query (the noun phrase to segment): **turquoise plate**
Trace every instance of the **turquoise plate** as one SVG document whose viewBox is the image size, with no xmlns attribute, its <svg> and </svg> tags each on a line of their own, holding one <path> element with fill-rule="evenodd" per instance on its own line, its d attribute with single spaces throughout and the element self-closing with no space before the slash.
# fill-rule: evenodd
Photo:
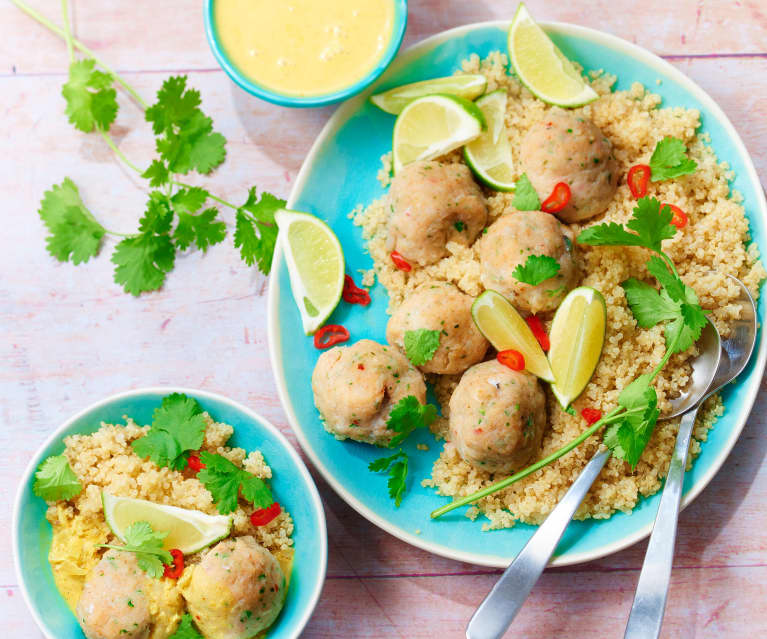
<svg viewBox="0 0 767 639">
<path fill-rule="evenodd" d="M 124 423 L 123 415 L 129 415 L 139 423 L 151 423 L 151 416 L 163 396 L 173 392 L 181 392 L 197 399 L 214 419 L 234 426 L 234 434 L 229 443 L 249 450 L 260 450 L 273 471 L 271 486 L 276 499 L 290 512 L 295 524 L 294 538 L 296 551 L 290 584 L 284 609 L 268 633 L 270 639 L 294 639 L 300 636 L 318 601 L 325 580 L 327 557 L 327 538 L 324 511 L 318 492 L 305 466 L 293 448 L 280 432 L 264 419 L 243 406 L 216 394 L 180 388 L 151 388 L 131 391 L 110 397 L 89 407 L 67 421 L 50 436 L 31 461 L 22 479 L 15 503 L 12 529 L 14 554 L 18 579 L 25 599 L 38 625 L 48 639 L 84 639 L 84 635 L 75 618 L 56 588 L 47 558 L 52 536 L 51 526 L 45 518 L 46 503 L 32 493 L 33 475 L 41 461 L 50 455 L 59 454 L 64 450 L 63 438 L 69 435 L 89 433 L 99 429 L 101 422 Z"/>
<path fill-rule="evenodd" d="M 482 533 L 480 521 L 470 522 L 460 510 L 432 522 L 429 513 L 449 500 L 419 485 L 427 477 L 441 448 L 428 432 L 418 432 L 408 443 L 412 466 L 409 492 L 398 510 L 387 495 L 385 476 L 369 473 L 366 465 L 382 451 L 362 444 L 337 441 L 324 431 L 313 403 L 310 376 L 319 354 L 309 338 L 303 337 L 299 315 L 292 297 L 284 258 L 278 248 L 271 277 L 269 296 L 269 331 L 271 358 L 282 402 L 301 445 L 333 488 L 355 509 L 378 526 L 413 545 L 450 558 L 483 565 L 505 567 L 532 535 L 536 527 L 520 524 L 511 529 Z M 394 118 L 366 102 L 367 93 L 341 106 L 316 141 L 303 166 L 288 202 L 289 207 L 317 214 L 331 225 L 344 247 L 347 272 L 354 273 L 372 266 L 359 231 L 346 216 L 358 204 L 367 204 L 384 193 L 376 179 L 381 155 L 390 150 Z M 728 162 L 736 174 L 732 187 L 742 193 L 754 240 L 767 255 L 767 207 L 756 173 L 742 141 L 721 109 L 696 85 L 667 62 L 619 38 L 592 30 L 565 24 L 543 24 L 546 31 L 567 56 L 589 69 L 603 69 L 618 76 L 617 89 L 628 89 L 636 80 L 663 96 L 665 104 L 698 109 L 719 159 Z M 430 38 L 403 53 L 377 84 L 376 91 L 404 83 L 452 74 L 462 60 L 474 52 L 483 57 L 493 50 L 506 51 L 507 21 L 468 25 Z M 761 332 L 751 366 L 723 394 L 726 411 L 713 430 L 685 481 L 685 505 L 701 492 L 721 466 L 740 433 L 757 394 L 767 354 Z M 553 565 L 565 565 L 590 560 L 619 550 L 648 535 L 657 508 L 660 495 L 641 501 L 630 515 L 619 513 L 606 520 L 575 521 L 567 530 L 553 560 Z M 340 304 L 328 322 L 345 324 L 355 340 L 365 337 L 385 342 L 387 294 L 380 284 L 371 290 L 372 303 L 368 308 Z M 760 300 L 758 311 L 761 323 L 765 323 L 765 304 Z M 429 443 L 429 452 L 415 451 L 417 443 Z"/>
</svg>

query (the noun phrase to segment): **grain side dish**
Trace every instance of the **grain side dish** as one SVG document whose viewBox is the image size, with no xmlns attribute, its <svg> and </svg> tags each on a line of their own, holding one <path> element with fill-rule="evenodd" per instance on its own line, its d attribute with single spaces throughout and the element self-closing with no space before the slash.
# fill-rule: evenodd
<svg viewBox="0 0 767 639">
<path fill-rule="evenodd" d="M 718 160 L 705 133 L 698 133 L 701 118 L 698 110 L 664 105 L 661 98 L 637 82 L 626 91 L 612 91 L 616 78 L 603 72 L 589 72 L 587 81 L 600 97 L 586 106 L 565 111 L 540 101 L 509 72 L 507 55 L 495 51 L 482 61 L 476 54 L 462 62 L 459 74 L 480 74 L 487 79 L 486 94 L 501 88 L 508 96 L 505 121 L 516 169 L 521 172 L 519 155 L 527 134 L 541 123 L 569 117 L 580 123 L 592 123 L 604 135 L 604 154 L 593 159 L 609 165 L 605 177 L 609 202 L 597 216 L 569 222 L 560 215 L 563 236 L 577 237 L 582 230 L 600 222 L 627 223 L 637 202 L 625 177 L 633 165 L 648 165 L 658 142 L 670 137 L 682 142 L 698 168 L 685 176 L 647 183 L 646 196 L 671 203 L 686 213 L 684 228 L 662 244 L 685 284 L 697 292 L 699 302 L 724 338 L 729 335 L 731 321 L 738 318 L 738 287 L 726 278 L 728 273 L 740 278 L 756 299 L 765 274 L 756 245 L 751 243 L 741 195 L 730 190 L 731 170 Z M 575 245 L 580 284 L 600 291 L 607 306 L 607 324 L 603 352 L 595 373 L 569 413 L 564 411 L 544 383 L 548 422 L 531 462 L 546 457 L 584 431 L 583 408 L 604 414 L 615 406 L 622 388 L 660 363 L 665 351 L 663 327 L 640 328 L 628 305 L 622 283 L 631 278 L 649 280 L 646 249 L 629 246 L 593 246 Z M 362 283 L 371 287 L 377 278 L 389 295 L 389 311 L 395 319 L 403 305 L 413 305 L 413 293 L 434 286 L 447 286 L 473 300 L 487 288 L 483 280 L 483 237 L 497 220 L 522 215 L 512 203 L 516 195 L 482 186 L 488 217 L 476 239 L 448 233 L 442 257 L 421 260 L 417 253 L 405 271 L 392 258 L 392 226 L 398 209 L 395 192 L 403 178 L 399 172 L 392 185 L 391 153 L 384 155 L 378 178 L 390 191 L 367 207 L 359 206 L 349 215 L 360 228 L 375 266 L 363 274 Z M 543 521 L 599 446 L 602 439 L 595 435 L 573 451 L 511 487 L 484 498 L 467 511 L 469 518 L 485 515 L 484 529 L 511 527 L 516 521 L 537 524 Z M 615 511 L 631 512 L 640 498 L 657 492 L 668 468 L 680 420 L 659 421 L 636 467 L 613 455 L 581 505 L 575 518 L 609 518 Z M 430 426 L 436 437 L 445 439 L 443 450 L 424 484 L 442 495 L 457 497 L 469 495 L 504 476 L 470 461 L 450 433 L 451 399 L 462 378 L 461 372 L 440 374 L 422 368 L 426 380 L 433 385 L 442 413 Z M 654 381 L 661 412 L 687 383 L 695 347 L 673 355 Z M 688 465 L 725 407 L 717 395 L 708 400 L 698 416 Z M 419 170 L 464 171 L 465 157 L 455 150 Z M 548 331 L 553 314 L 551 309 L 535 310 Z M 490 349 L 484 359 L 495 359 L 495 352 Z"/>
</svg>

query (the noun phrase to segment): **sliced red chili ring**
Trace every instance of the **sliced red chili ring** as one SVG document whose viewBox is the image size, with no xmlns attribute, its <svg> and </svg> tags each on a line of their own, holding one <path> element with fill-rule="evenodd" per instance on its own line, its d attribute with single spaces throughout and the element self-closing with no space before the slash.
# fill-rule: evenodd
<svg viewBox="0 0 767 639">
<path fill-rule="evenodd" d="M 550 347 L 550 341 L 540 318 L 534 314 L 526 318 L 526 321 L 532 332 L 536 338 L 544 352 L 548 351 Z"/>
<path fill-rule="evenodd" d="M 350 336 L 349 332 L 344 326 L 331 324 L 321 327 L 314 335 L 314 346 L 318 349 L 324 349 L 349 340 Z"/>
<path fill-rule="evenodd" d="M 602 412 L 600 410 L 592 408 L 585 408 L 581 410 L 581 415 L 586 422 L 590 425 L 595 423 L 600 420 L 602 416 Z"/>
<path fill-rule="evenodd" d="M 639 199 L 646 196 L 651 175 L 651 169 L 649 165 L 639 164 L 631 167 L 627 176 L 627 183 L 634 199 Z"/>
<path fill-rule="evenodd" d="M 412 267 L 410 263 L 400 254 L 396 251 L 393 251 L 390 255 L 391 258 L 396 267 L 401 270 L 407 272 L 411 271 Z"/>
<path fill-rule="evenodd" d="M 541 205 L 541 210 L 548 213 L 556 213 L 565 208 L 570 201 L 571 197 L 571 191 L 569 185 L 564 182 L 558 182 L 555 186 L 551 194 Z"/>
<path fill-rule="evenodd" d="M 518 351 L 511 349 L 508 350 L 500 351 L 497 355 L 498 362 L 507 367 L 513 370 L 518 371 L 524 370 L 525 366 L 525 360 L 523 355 Z"/>
<path fill-rule="evenodd" d="M 163 576 L 172 579 L 177 579 L 181 577 L 184 569 L 184 555 L 179 549 L 171 549 L 170 552 L 173 560 L 172 564 L 164 564 L 164 569 Z"/>
<path fill-rule="evenodd" d="M 670 223 L 680 230 L 686 226 L 688 222 L 688 218 L 686 214 L 679 207 L 672 204 L 664 203 L 661 206 L 660 210 L 663 210 L 664 207 L 669 207 L 672 212 L 672 218 Z"/>
<path fill-rule="evenodd" d="M 251 514 L 250 519 L 253 526 L 262 526 L 267 524 L 277 517 L 281 512 L 281 508 L 279 503 L 276 501 L 268 507 L 256 510 Z"/>
<path fill-rule="evenodd" d="M 190 453 L 188 460 L 188 467 L 196 473 L 201 470 L 206 468 L 206 466 L 200 459 L 199 455 L 196 453 Z"/>
<path fill-rule="evenodd" d="M 351 304 L 358 304 L 364 306 L 368 305 L 371 300 L 370 296 L 367 290 L 357 287 L 352 278 L 348 274 L 344 276 L 344 285 L 342 295 L 344 301 Z"/>
</svg>

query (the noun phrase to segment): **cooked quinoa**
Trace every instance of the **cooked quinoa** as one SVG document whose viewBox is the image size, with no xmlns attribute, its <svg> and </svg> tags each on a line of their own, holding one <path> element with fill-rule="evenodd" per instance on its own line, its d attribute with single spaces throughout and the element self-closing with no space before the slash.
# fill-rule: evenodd
<svg viewBox="0 0 767 639">
<path fill-rule="evenodd" d="M 50 503 L 47 518 L 54 528 L 54 537 L 49 557 L 55 576 L 64 561 L 66 570 L 82 576 L 82 582 L 106 550 L 98 547 L 98 543 L 121 544 L 105 522 L 102 504 L 102 489 L 115 496 L 143 499 L 157 503 L 201 511 L 211 515 L 219 514 L 208 491 L 190 469 L 179 471 L 157 466 L 153 461 L 142 459 L 135 454 L 130 444 L 147 433 L 149 426 L 142 427 L 126 416 L 124 425 L 102 423 L 100 429 L 89 435 L 75 435 L 65 438 L 65 455 L 83 487 L 83 491 L 70 500 Z M 232 520 L 231 539 L 248 534 L 275 555 L 288 574 L 293 552 L 293 520 L 285 510 L 265 526 L 254 527 L 248 519 L 255 508 L 240 497 L 238 507 L 231 515 Z M 243 448 L 225 446 L 233 432 L 232 426 L 215 421 L 205 412 L 206 429 L 202 450 L 219 454 L 261 479 L 270 479 L 273 473 L 258 450 L 247 454 Z M 84 536 L 94 543 L 83 544 L 73 566 L 70 540 L 73 536 Z M 187 564 L 198 563 L 207 550 L 186 557 Z"/>
<path fill-rule="evenodd" d="M 723 337 L 728 336 L 730 323 L 738 317 L 740 307 L 734 304 L 740 289 L 726 277 L 729 273 L 741 279 L 757 299 L 760 284 L 767 276 L 755 244 L 750 244 L 749 227 L 739 193 L 730 191 L 731 172 L 727 164 L 718 162 L 706 134 L 696 134 L 701 119 L 698 110 L 661 106 L 662 98 L 635 82 L 628 91 L 611 91 L 616 78 L 601 72 L 590 72 L 589 78 L 600 99 L 572 112 L 593 121 L 611 142 L 623 177 L 633 164 L 647 164 L 657 142 L 667 135 L 682 139 L 699 168 L 692 174 L 668 181 L 649 183 L 649 196 L 678 205 L 690 217 L 687 227 L 663 244 L 686 284 L 693 288 Z M 601 291 L 607 304 L 607 323 L 603 354 L 592 380 L 573 406 L 577 412 L 589 406 L 605 413 L 613 408 L 623 387 L 658 364 L 666 350 L 661 324 L 651 329 L 640 329 L 629 309 L 620 283 L 631 277 L 647 280 L 647 251 L 636 247 L 579 247 L 581 283 Z M 360 206 L 350 215 L 361 228 L 375 266 L 362 279 L 369 286 L 377 278 L 389 292 L 391 313 L 415 287 L 428 280 L 450 281 L 474 297 L 483 292 L 477 248 L 448 244 L 449 256 L 431 265 L 406 273 L 395 268 L 388 256 L 386 237 L 390 206 L 386 195 L 364 208 Z M 478 502 L 466 515 L 474 519 L 481 511 L 489 521 L 482 529 L 511 527 L 517 520 L 534 524 L 542 522 L 601 444 L 599 433 L 568 454 L 516 484 Z M 576 518 L 609 518 L 616 510 L 631 512 L 640 497 L 657 493 L 668 468 L 680 420 L 659 421 L 635 471 L 621 459 L 611 458 L 576 513 Z M 551 109 L 507 73 L 508 63 L 506 55 L 494 51 L 483 61 L 475 54 L 462 63 L 462 73 L 482 73 L 488 79 L 487 92 L 504 87 L 510 95 L 505 120 L 515 161 L 522 136 Z M 477 469 L 461 459 L 453 445 L 447 440 L 429 478 L 422 483 L 435 488 L 440 495 L 465 496 L 502 478 Z M 548 424 L 537 459 L 545 457 L 579 435 L 587 426 L 582 418 L 564 413 L 547 386 Z M 674 356 L 655 380 L 661 411 L 689 380 L 690 360 L 698 353 L 695 348 Z M 635 202 L 623 178 L 616 194 L 605 213 L 582 224 L 569 225 L 576 235 L 587 226 L 607 221 L 623 223 L 630 219 Z M 695 426 L 688 464 L 700 451 L 700 444 L 725 408 L 717 395 L 706 402 Z M 432 427 L 437 436 L 445 438 L 449 397 L 461 376 L 433 376 L 429 376 L 442 410 L 442 417 Z M 490 223 L 504 213 L 513 213 L 512 194 L 486 190 Z M 378 177 L 384 187 L 390 182 L 391 153 L 384 155 Z M 457 151 L 439 159 L 445 162 L 462 162 L 462 156 Z"/>
</svg>

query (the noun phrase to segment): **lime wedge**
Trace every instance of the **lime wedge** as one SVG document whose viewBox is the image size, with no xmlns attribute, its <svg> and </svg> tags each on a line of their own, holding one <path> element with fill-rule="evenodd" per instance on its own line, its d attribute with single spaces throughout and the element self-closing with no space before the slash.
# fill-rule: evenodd
<svg viewBox="0 0 767 639">
<path fill-rule="evenodd" d="M 464 148 L 464 155 L 467 163 L 481 182 L 498 191 L 511 191 L 515 187 L 511 149 L 504 121 L 508 96 L 505 90 L 500 89 L 484 96 L 475 102 L 485 117 L 488 128 L 478 138 L 467 144 Z"/>
<path fill-rule="evenodd" d="M 501 351 L 511 349 L 519 351 L 524 357 L 526 370 L 546 381 L 553 382 L 554 377 L 545 354 L 526 322 L 506 298 L 494 291 L 488 290 L 479 296 L 475 301 L 472 307 L 472 317 L 479 330 L 490 342 L 496 350 Z"/>
<path fill-rule="evenodd" d="M 310 336 L 326 321 L 339 302 L 343 289 L 345 268 L 343 252 L 339 241 L 329 226 L 318 218 L 310 214 L 282 209 L 276 212 L 275 219 L 279 229 L 279 240 L 284 251 L 290 277 L 291 289 L 300 312 L 305 333 Z"/>
<path fill-rule="evenodd" d="M 114 496 L 102 490 L 102 500 L 105 519 L 112 531 L 121 541 L 125 542 L 125 530 L 132 524 L 139 521 L 147 521 L 155 531 L 161 531 L 169 533 L 164 540 L 164 548 L 169 549 L 178 549 L 185 554 L 190 554 L 198 551 L 229 535 L 231 527 L 231 518 L 226 516 L 212 516 L 199 511 L 159 504 L 144 500 Z"/>
<path fill-rule="evenodd" d="M 573 400 L 577 398 L 588 383 L 595 370 L 601 355 L 605 335 L 606 315 L 606 307 L 604 299 L 600 292 L 590 287 L 580 287 L 571 291 L 565 298 L 555 314 L 549 336 L 550 340 L 549 359 L 556 382 L 550 386 L 563 408 L 567 408 Z"/>
<path fill-rule="evenodd" d="M 509 31 L 508 40 L 508 47 L 512 65 L 521 82 L 537 97 L 545 102 L 563 107 L 572 107 L 581 106 L 597 99 L 598 95 L 585 81 L 575 68 L 531 17 L 524 4 L 520 2 Z"/>
<path fill-rule="evenodd" d="M 391 114 L 398 115 L 406 105 L 415 99 L 428 95 L 439 94 L 451 94 L 469 100 L 473 100 L 484 93 L 487 85 L 487 80 L 485 76 L 477 74 L 466 74 L 438 78 L 406 84 L 375 95 L 370 97 L 370 101 L 379 108 Z"/>
<path fill-rule="evenodd" d="M 481 111 L 473 102 L 449 94 L 437 94 L 423 97 L 410 102 L 398 116 L 394 126 L 393 143 L 393 168 L 395 173 L 407 164 L 419 160 L 429 160 L 445 154 L 478 137 L 486 127 L 485 119 Z"/>
</svg>

